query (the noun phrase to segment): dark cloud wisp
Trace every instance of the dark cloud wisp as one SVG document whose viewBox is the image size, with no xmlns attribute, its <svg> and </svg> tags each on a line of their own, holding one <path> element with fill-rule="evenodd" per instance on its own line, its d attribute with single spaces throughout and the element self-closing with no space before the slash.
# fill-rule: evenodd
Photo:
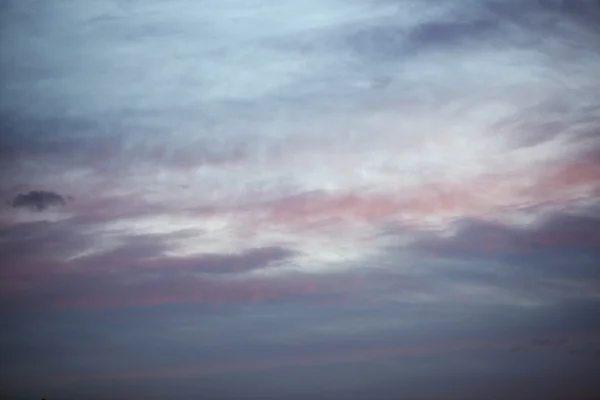
<svg viewBox="0 0 600 400">
<path fill-rule="evenodd" d="M 64 197 L 56 193 L 49 191 L 38 190 L 32 191 L 26 194 L 21 193 L 8 203 L 14 208 L 28 208 L 32 210 L 43 211 L 52 206 L 62 206 L 66 205 L 66 201 Z"/>
</svg>

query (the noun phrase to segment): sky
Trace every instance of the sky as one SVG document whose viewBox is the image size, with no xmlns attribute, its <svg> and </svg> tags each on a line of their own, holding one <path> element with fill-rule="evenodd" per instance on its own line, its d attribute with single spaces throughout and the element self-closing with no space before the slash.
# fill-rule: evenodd
<svg viewBox="0 0 600 400">
<path fill-rule="evenodd" d="M 600 394 L 596 372 L 600 359 L 600 0 L 0 0 L 0 355 L 0 396 L 17 400 L 186 400 L 215 399 L 358 400 L 593 399 Z"/>
</svg>

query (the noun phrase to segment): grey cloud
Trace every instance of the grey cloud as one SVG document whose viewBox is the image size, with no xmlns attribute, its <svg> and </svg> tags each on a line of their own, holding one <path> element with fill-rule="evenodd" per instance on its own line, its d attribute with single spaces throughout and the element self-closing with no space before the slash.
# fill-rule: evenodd
<svg viewBox="0 0 600 400">
<path fill-rule="evenodd" d="M 279 247 L 263 247 L 249 250 L 240 254 L 209 254 L 200 256 L 196 259 L 189 260 L 196 265 L 195 272 L 221 274 L 238 273 L 252 270 L 262 268 L 273 262 L 284 260 L 290 257 L 294 254 L 291 250 Z"/>
<path fill-rule="evenodd" d="M 526 2 L 518 1 L 500 2 L 498 1 L 490 3 L 493 8 L 497 10 L 501 10 L 503 5 L 506 7 L 505 11 L 512 10 L 512 15 L 516 15 L 519 10 L 524 10 L 530 13 L 537 11 L 545 11 L 557 15 L 561 15 L 567 17 L 576 17 L 600 24 L 596 16 L 600 15 L 600 2 L 597 0 L 537 0 L 539 1 Z"/>
<path fill-rule="evenodd" d="M 511 257 L 515 254 L 535 253 L 553 251 L 585 250 L 593 254 L 600 243 L 600 219 L 593 215 L 570 215 L 562 213 L 551 215 L 536 225 L 522 228 L 510 227 L 493 223 L 464 219 L 457 222 L 458 234 L 448 238 L 440 238 L 428 235 L 424 235 L 413 243 L 412 247 L 419 251 L 427 253 L 432 252 L 448 256 L 467 257 L 483 257 L 503 255 Z"/>
<path fill-rule="evenodd" d="M 84 270 L 101 272 L 106 267 L 113 266 L 124 272 L 125 277 L 129 275 L 134 280 L 136 276 L 157 275 L 169 280 L 181 275 L 200 274 L 232 274 L 250 271 L 268 266 L 272 262 L 284 260 L 294 254 L 291 250 L 279 247 L 265 247 L 252 249 L 236 254 L 220 254 L 214 253 L 185 257 L 177 257 L 171 258 L 162 253 L 170 247 L 166 245 L 166 239 L 178 236 L 174 235 L 123 238 L 123 244 L 117 248 L 106 252 L 91 255 L 74 260 L 73 264 L 78 265 Z"/>
<path fill-rule="evenodd" d="M 62 262 L 66 259 L 89 250 L 97 243 L 98 237 L 89 228 L 95 228 L 102 224 L 103 220 L 99 221 L 76 217 L 55 222 L 41 221 L 22 223 L 0 229 L 1 258 L 11 264 L 26 264 L 33 261 Z M 141 255 L 155 256 L 165 249 L 166 239 L 189 236 L 193 234 L 188 231 L 178 231 L 165 235 L 138 235 L 117 237 L 121 244 L 115 249 L 95 256 L 106 262 L 108 258 L 116 260 L 120 257 L 125 261 L 130 261 L 132 257 Z"/>
<path fill-rule="evenodd" d="M 516 114 L 513 118 L 507 119 L 496 125 L 494 129 L 500 133 L 516 132 L 516 145 L 521 148 L 541 143 L 560 135 L 568 137 L 571 141 L 592 139 L 598 136 L 598 122 L 600 118 L 600 103 L 594 92 L 584 93 L 580 91 L 570 91 L 566 87 L 561 96 L 554 97 L 532 107 L 526 108 Z M 568 77 L 564 76 L 563 80 L 568 82 Z"/>
<path fill-rule="evenodd" d="M 37 165 L 49 165 L 67 170 L 84 168 L 107 173 L 129 173 L 141 163 L 160 163 L 175 169 L 206 165 L 221 165 L 237 162 L 247 156 L 251 146 L 249 141 L 240 140 L 236 141 L 217 139 L 206 136 L 189 136 L 180 145 L 177 140 L 166 145 L 158 135 L 147 135 L 157 130 L 152 121 L 157 115 L 151 116 L 144 112 L 123 112 L 107 121 L 100 121 L 93 118 L 67 117 L 41 117 L 24 113 L 16 113 L 12 115 L 0 115 L 0 128 L 7 134 L 0 137 L 0 174 L 4 183 L 12 182 L 17 185 L 24 181 L 37 180 L 41 169 L 32 168 L 31 161 L 35 160 Z M 197 127 L 202 125 L 202 121 L 197 121 Z M 17 174 L 6 173 L 18 170 Z M 144 131 L 144 136 L 138 134 Z"/>
<path fill-rule="evenodd" d="M 414 302 L 421 305 L 424 297 L 433 303 L 474 304 L 511 304 L 517 307 L 533 304 L 559 304 L 566 301 L 595 299 L 600 291 L 600 275 L 597 267 L 600 256 L 598 249 L 600 226 L 598 217 L 591 212 L 585 215 L 556 214 L 533 226 L 518 228 L 493 223 L 464 219 L 457 222 L 456 233 L 451 236 L 441 237 L 434 233 L 405 228 L 404 233 L 394 229 L 389 235 L 406 234 L 414 238 L 410 244 L 390 245 L 389 249 L 361 263 L 369 266 L 363 290 L 357 294 L 369 299 L 392 299 L 403 304 Z M 378 282 L 377 275 L 385 276 L 385 282 Z M 386 273 L 378 273 L 378 268 Z"/>
<path fill-rule="evenodd" d="M 108 296 L 128 280 L 147 280 L 150 273 L 130 273 L 134 268 L 150 259 L 160 258 L 165 250 L 169 249 L 168 240 L 179 237 L 188 237 L 195 234 L 187 231 L 174 232 L 167 235 L 142 235 L 114 237 L 119 243 L 116 248 L 88 255 L 100 238 L 89 230 L 96 224 L 72 218 L 56 222 L 43 221 L 20 224 L 0 230 L 0 257 L 2 261 L 0 293 L 3 301 L 0 305 L 4 309 L 28 308 L 47 304 L 52 300 L 66 299 L 84 295 L 87 291 L 98 290 Z M 61 267 L 71 268 L 69 272 Z"/>
<path fill-rule="evenodd" d="M 207 302 L 216 296 L 226 295 L 233 299 L 246 299 L 250 290 L 248 286 L 240 288 L 220 285 L 208 279 L 206 275 L 224 275 L 242 273 L 265 267 L 273 262 L 286 259 L 293 253 L 285 248 L 271 247 L 253 249 L 239 254 L 207 254 L 194 257 L 168 257 L 163 254 L 168 248 L 167 239 L 177 237 L 177 233 L 169 235 L 149 235 L 121 238 L 121 246 L 111 250 L 77 257 L 67 261 L 44 259 L 42 266 L 28 264 L 27 253 L 23 247 L 12 248 L 7 254 L 12 261 L 3 272 L 6 276 L 5 287 L 21 283 L 21 291 L 14 292 L 6 290 L 1 310 L 31 311 L 56 307 L 62 304 L 70 307 L 104 305 L 129 307 L 144 304 L 153 298 L 160 299 L 162 295 L 168 300 L 160 301 L 167 304 L 171 301 L 182 302 L 190 300 L 194 293 L 201 292 L 203 301 Z M 70 269 L 57 270 L 50 267 L 61 263 Z M 71 254 L 77 248 L 62 244 Z M 28 285 L 22 285 L 21 279 L 28 276 Z M 70 254 L 63 251 L 62 255 Z"/>
<path fill-rule="evenodd" d="M 516 63 L 531 64 L 532 58 L 524 59 L 522 50 L 537 58 L 540 67 L 544 60 L 559 59 L 567 63 L 585 55 L 586 51 L 596 52 L 600 38 L 597 31 L 600 19 L 600 5 L 595 1 L 584 0 L 568 1 L 488 1 L 446 2 L 436 5 L 437 12 L 423 17 L 417 13 L 411 22 L 405 21 L 403 12 L 345 28 L 340 34 L 343 39 L 337 39 L 355 53 L 365 67 L 366 73 L 392 73 L 401 65 L 409 65 L 429 53 L 448 56 L 446 65 L 449 75 L 456 62 L 464 57 L 477 58 L 480 51 L 494 49 L 499 52 L 503 52 Z M 554 70 L 555 75 L 566 77 L 565 71 Z M 581 23 L 581 19 L 588 21 L 587 25 Z M 412 2 L 405 2 L 410 7 Z"/>
<path fill-rule="evenodd" d="M 436 276 L 435 280 L 440 289 L 445 284 L 471 285 L 489 293 L 503 293 L 519 298 L 555 302 L 579 298 L 594 298 L 600 291 L 600 276 L 597 266 L 600 255 L 598 248 L 600 229 L 599 220 L 592 216 L 556 215 L 536 226 L 525 228 L 514 228 L 483 222 L 463 220 L 455 236 L 444 238 L 426 234 L 408 246 L 417 261 Z"/>
<path fill-rule="evenodd" d="M 497 32 L 500 25 L 498 21 L 482 19 L 477 19 L 472 21 L 458 22 L 435 22 L 421 25 L 410 32 L 407 39 L 410 42 L 414 42 L 414 47 L 427 46 L 434 44 L 439 45 L 460 44 L 469 41 L 486 41 L 486 34 L 490 33 Z"/>
<path fill-rule="evenodd" d="M 39 221 L 20 224 L 0 229 L 0 257 L 5 263 L 5 272 L 11 270 L 18 270 L 29 263 L 43 260 L 49 262 L 58 261 L 84 250 L 93 242 L 93 238 L 85 230 L 86 226 L 69 220 L 57 222 Z"/>
<path fill-rule="evenodd" d="M 27 208 L 39 211 L 43 211 L 52 206 L 62 206 L 66 205 L 66 200 L 60 195 L 50 191 L 38 190 L 36 191 L 30 191 L 29 193 L 17 195 L 9 204 L 14 208 Z"/>
<path fill-rule="evenodd" d="M 422 52 L 440 50 L 450 50 L 456 47 L 465 46 L 472 43 L 482 43 L 489 46 L 488 40 L 501 33 L 501 23 L 492 19 L 481 18 L 470 21 L 449 20 L 433 21 L 408 28 L 393 24 L 376 26 L 364 28 L 350 35 L 347 40 L 348 45 L 362 58 L 371 61 L 402 61 L 402 59 Z"/>
</svg>

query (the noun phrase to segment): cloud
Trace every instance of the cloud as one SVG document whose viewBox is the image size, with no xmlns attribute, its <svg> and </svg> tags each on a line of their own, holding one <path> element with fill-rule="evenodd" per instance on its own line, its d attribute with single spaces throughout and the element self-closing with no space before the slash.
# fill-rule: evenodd
<svg viewBox="0 0 600 400">
<path fill-rule="evenodd" d="M 187 271 L 208 274 L 227 274 L 242 273 L 268 267 L 270 264 L 283 261 L 291 257 L 294 253 L 288 249 L 277 247 L 254 248 L 239 254 L 204 254 L 194 257 L 189 257 L 181 260 L 181 266 L 187 266 Z M 179 264 L 177 259 L 171 260 L 164 260 L 171 265 L 171 261 L 174 268 Z M 160 261 L 153 263 L 160 268 Z"/>
<path fill-rule="evenodd" d="M 416 239 L 411 245 L 415 249 L 426 253 L 430 252 L 444 256 L 471 257 L 484 258 L 497 255 L 512 256 L 513 254 L 542 253 L 546 251 L 558 252 L 572 250 L 585 251 L 593 254 L 600 244 L 600 219 L 595 215 L 587 213 L 575 214 L 562 212 L 545 215 L 535 223 L 518 226 L 504 223 L 464 218 L 455 222 L 454 234 L 442 237 L 427 233 Z"/>
<path fill-rule="evenodd" d="M 600 287 L 598 271 L 600 174 L 598 58 L 598 1 L 474 0 L 457 1 L 389 0 L 270 2 L 263 0 L 81 1 L 20 1 L 4 2 L 0 27 L 0 69 L 4 78 L 0 114 L 0 196 L 18 208 L 42 211 L 69 203 L 56 212 L 17 212 L 9 207 L 0 208 L 0 325 L 12 327 L 0 336 L 0 350 L 15 348 L 0 368 L 24 382 L 40 382 L 28 372 L 65 371 L 115 376 L 168 377 L 212 371 L 249 373 L 256 367 L 292 366 L 296 384 L 309 367 L 338 359 L 349 368 L 362 358 L 375 365 L 387 358 L 390 390 L 399 389 L 398 376 L 444 377 L 460 399 L 474 379 L 469 373 L 514 376 L 567 365 L 549 345 L 531 345 L 530 337 L 550 338 L 565 329 L 596 330 Z M 339 380 L 361 386 L 366 368 Z M 524 345 L 531 360 L 505 350 Z M 394 363 L 393 357 L 412 353 L 411 362 Z M 454 382 L 458 372 L 466 371 L 465 385 Z M 257 385 L 270 389 L 273 374 Z M 28 191 L 45 186 L 53 192 Z M 451 344 L 465 343 L 458 353 Z"/>
<path fill-rule="evenodd" d="M 27 208 L 39 211 L 43 211 L 52 206 L 62 206 L 66 205 L 66 200 L 59 194 L 49 191 L 37 190 L 39 191 L 30 191 L 29 193 L 17 195 L 9 204 L 14 208 Z"/>
<path fill-rule="evenodd" d="M 2 279 L 1 291 L 2 305 L 12 309 L 33 310 L 59 308 L 99 308 L 128 307 L 180 303 L 195 303 L 209 305 L 263 301 L 278 298 L 288 298 L 314 292 L 318 286 L 312 278 L 290 278 L 277 280 L 261 279 L 245 279 L 244 275 L 285 261 L 294 254 L 291 250 L 279 247 L 264 247 L 231 254 L 200 254 L 185 256 L 170 256 L 171 242 L 191 235 L 197 237 L 188 231 L 149 235 L 108 235 L 103 247 L 89 246 L 99 240 L 99 236 L 90 233 L 95 225 L 68 220 L 57 222 L 39 222 L 18 225 L 0 232 L 0 241 L 3 245 L 2 257 L 7 265 L 0 272 Z"/>
</svg>

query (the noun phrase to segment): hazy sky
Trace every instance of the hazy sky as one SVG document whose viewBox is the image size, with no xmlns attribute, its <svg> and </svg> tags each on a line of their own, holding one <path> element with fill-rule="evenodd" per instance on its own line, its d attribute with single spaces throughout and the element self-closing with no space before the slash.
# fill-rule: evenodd
<svg viewBox="0 0 600 400">
<path fill-rule="evenodd" d="M 600 366 L 600 0 L 0 0 L 0 393 L 5 399 L 93 400 L 164 399 L 379 400 L 584 399 L 600 393 L 593 371 Z"/>
</svg>

